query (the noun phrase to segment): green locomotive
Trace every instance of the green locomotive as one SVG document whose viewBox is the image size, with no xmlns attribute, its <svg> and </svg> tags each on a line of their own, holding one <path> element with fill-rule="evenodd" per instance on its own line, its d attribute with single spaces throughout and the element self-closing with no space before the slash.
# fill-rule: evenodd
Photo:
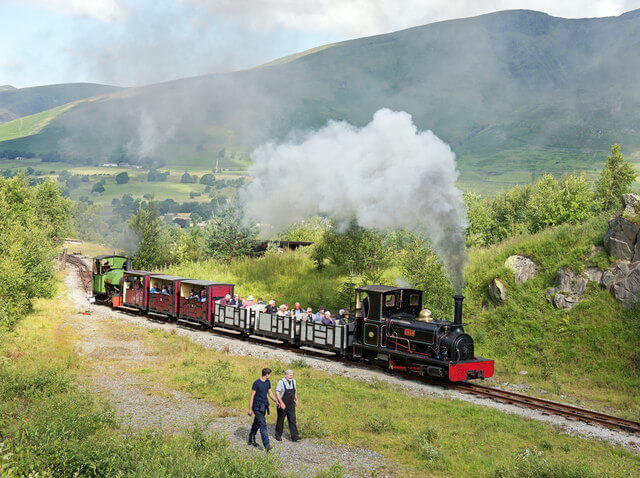
<svg viewBox="0 0 640 478">
<path fill-rule="evenodd" d="M 111 301 L 114 296 L 119 296 L 122 279 L 125 271 L 131 270 L 131 261 L 128 257 L 119 255 L 101 255 L 93 258 L 92 293 L 93 297 L 101 301 Z"/>
</svg>

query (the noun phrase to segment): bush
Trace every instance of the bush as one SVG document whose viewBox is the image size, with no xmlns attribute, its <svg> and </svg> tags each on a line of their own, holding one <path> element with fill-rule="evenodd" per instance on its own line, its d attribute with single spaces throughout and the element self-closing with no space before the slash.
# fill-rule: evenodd
<svg viewBox="0 0 640 478">
<path fill-rule="evenodd" d="M 129 177 L 127 172 L 126 171 L 120 173 L 115 176 L 115 182 L 118 184 L 125 184 L 129 182 Z"/>
</svg>

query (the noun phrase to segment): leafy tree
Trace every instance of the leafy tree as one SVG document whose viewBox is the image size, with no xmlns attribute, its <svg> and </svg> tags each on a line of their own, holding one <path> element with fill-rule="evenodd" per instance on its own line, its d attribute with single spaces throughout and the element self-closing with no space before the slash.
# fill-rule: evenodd
<svg viewBox="0 0 640 478">
<path fill-rule="evenodd" d="M 325 258 L 329 259 L 334 265 L 344 265 L 349 273 L 353 275 L 364 275 L 363 281 L 370 283 L 379 283 L 384 269 L 389 265 L 391 257 L 383 234 L 359 226 L 354 218 L 349 224 L 345 232 L 341 233 L 336 232 L 333 228 L 326 230 L 313 251 L 312 256 L 318 267 L 322 267 Z"/>
<path fill-rule="evenodd" d="M 98 242 L 104 241 L 105 236 L 109 234 L 109 225 L 105 222 L 103 213 L 100 207 L 96 205 L 90 205 L 85 202 L 75 202 L 71 210 L 72 222 L 73 228 L 78 238 L 91 241 Z"/>
<path fill-rule="evenodd" d="M 239 257 L 252 255 L 254 247 L 257 241 L 257 233 L 253 227 L 247 227 L 242 225 L 241 212 L 237 207 L 230 206 L 220 215 L 212 218 L 210 223 L 205 230 L 204 237 L 205 253 L 212 258 L 220 260 L 232 260 Z"/>
<path fill-rule="evenodd" d="M 620 149 L 620 144 L 613 144 L 611 154 L 607 157 L 596 186 L 596 195 L 601 203 L 602 210 L 608 211 L 619 206 L 622 194 L 629 192 L 631 186 L 638 174 L 629 162 L 625 161 Z"/>
<path fill-rule="evenodd" d="M 591 184 L 587 179 L 585 173 L 565 175 L 559 182 L 551 175 L 545 175 L 534 186 L 527 205 L 528 228 L 530 232 L 534 233 L 545 228 L 565 223 L 578 223 L 588 218 L 595 210 L 594 192 Z"/>
<path fill-rule="evenodd" d="M 35 297 L 51 296 L 54 289 L 53 284 L 52 267 L 57 245 L 54 237 L 63 233 L 65 225 L 69 223 L 68 214 L 69 201 L 61 197 L 58 184 L 50 180 L 31 188 L 24 175 L 20 174 L 15 178 L 8 180 L 0 179 L 0 248 L 2 252 L 0 259 L 0 331 L 12 327 L 16 321 L 31 309 L 31 299 Z"/>
<path fill-rule="evenodd" d="M 400 262 L 400 267 L 403 277 L 409 281 L 413 287 L 424 291 L 424 306 L 432 311 L 434 318 L 444 320 L 452 320 L 454 291 L 450 281 L 446 275 L 444 266 L 438 257 L 423 241 L 415 239 L 402 256 Z"/>
<path fill-rule="evenodd" d="M 156 169 L 153 169 L 148 172 L 147 177 L 147 181 L 150 182 L 162 182 L 166 181 L 169 174 L 169 172 L 161 172 Z"/>
<path fill-rule="evenodd" d="M 204 257 L 204 252 L 203 248 L 204 244 L 204 235 L 202 229 L 199 227 L 193 227 L 187 231 L 179 227 L 174 227 L 171 231 L 172 238 L 175 244 L 174 261 L 179 263 L 202 260 Z"/>
<path fill-rule="evenodd" d="M 115 180 L 117 184 L 125 184 L 129 182 L 129 176 L 127 172 L 125 171 L 120 173 L 115 176 Z"/>
<path fill-rule="evenodd" d="M 495 197 L 491 204 L 493 219 L 489 235 L 492 243 L 501 241 L 507 237 L 520 234 L 526 231 L 526 206 L 528 202 L 531 191 L 531 186 L 516 186 L 507 190 Z"/>
<path fill-rule="evenodd" d="M 491 234 L 492 224 L 492 211 L 490 201 L 475 193 L 466 193 L 464 197 L 467 208 L 467 216 L 469 224 L 466 238 L 467 246 L 482 245 L 490 244 L 492 240 Z"/>
<path fill-rule="evenodd" d="M 201 184 L 213 186 L 216 184 L 216 180 L 215 175 L 211 173 L 207 173 L 202 176 L 199 181 L 200 183 Z"/>
<path fill-rule="evenodd" d="M 133 258 L 134 263 L 137 268 L 147 268 L 151 269 L 166 266 L 172 262 L 172 256 L 169 236 L 159 216 L 157 204 L 154 202 L 149 202 L 144 204 L 128 222 L 129 227 L 137 236 L 139 240 L 137 250 Z"/>
<path fill-rule="evenodd" d="M 101 193 L 105 191 L 105 187 L 104 189 L 105 183 L 106 183 L 104 179 L 100 179 L 92 188 L 92 192 Z"/>
</svg>

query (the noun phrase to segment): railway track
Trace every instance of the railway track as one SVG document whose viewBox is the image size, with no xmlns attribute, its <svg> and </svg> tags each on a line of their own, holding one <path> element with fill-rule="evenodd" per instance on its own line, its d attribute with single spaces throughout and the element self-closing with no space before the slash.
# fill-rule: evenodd
<svg viewBox="0 0 640 478">
<path fill-rule="evenodd" d="M 608 428 L 640 435 L 640 423 L 638 422 L 566 404 L 529 396 L 514 392 L 506 391 L 471 382 L 461 382 L 463 383 L 449 384 L 450 388 L 485 398 L 489 398 L 501 402 L 538 410 L 544 413 L 562 416 L 572 420 L 579 420 L 587 423 L 600 425 Z"/>
<path fill-rule="evenodd" d="M 630 420 L 570 405 L 494 388 L 472 382 L 449 383 L 422 377 L 422 382 L 505 403 L 537 410 L 545 414 L 561 416 L 571 420 L 576 420 L 634 434 L 640 436 L 640 422 Z M 321 352 L 293 347 L 286 344 L 281 345 L 274 341 L 266 341 L 262 339 L 238 334 L 234 332 L 217 328 L 206 330 L 220 335 L 262 345 L 272 345 L 304 356 L 327 359 L 336 359 L 350 366 L 358 366 L 370 369 L 380 370 L 379 366 L 363 363 L 356 363 Z M 92 290 L 92 272 L 83 260 L 76 256 L 66 254 L 66 262 L 77 268 L 82 281 L 85 292 Z M 186 322 L 181 322 L 180 325 L 192 329 L 205 330 L 201 324 Z M 394 372 L 397 375 L 407 378 L 416 379 L 416 375 Z M 153 317 L 152 320 L 159 321 L 159 317 Z M 140 314 L 131 312 L 132 317 Z"/>
</svg>

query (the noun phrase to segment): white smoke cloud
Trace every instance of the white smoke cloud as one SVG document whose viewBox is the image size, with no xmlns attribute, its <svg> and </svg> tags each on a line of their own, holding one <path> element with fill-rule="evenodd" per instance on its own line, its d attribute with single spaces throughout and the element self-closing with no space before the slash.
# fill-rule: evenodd
<svg viewBox="0 0 640 478">
<path fill-rule="evenodd" d="M 278 230 L 313 214 L 326 213 L 338 218 L 356 217 L 360 225 L 380 230 L 409 229 L 429 239 L 448 267 L 454 286 L 460 291 L 462 287 L 462 273 L 466 259 L 464 233 L 466 226 L 466 210 L 462 192 L 454 186 L 458 175 L 453 151 L 431 131 L 418 131 L 408 113 L 381 109 L 375 113 L 372 122 L 361 128 L 342 122 L 331 121 L 323 128 L 296 141 L 263 144 L 252 153 L 253 164 L 248 171 L 253 181 L 241 192 L 247 217 Z"/>
<path fill-rule="evenodd" d="M 572 18 L 614 16 L 640 6 L 640 0 L 602 0 L 598 1 L 568 0 L 560 2 L 553 0 L 490 0 L 480 2 L 476 0 L 404 0 L 400 3 L 396 0 L 316 0 L 312 2 L 300 0 L 181 0 L 184 2 L 205 7 L 216 14 L 237 18 L 257 29 L 268 29 L 287 28 L 300 31 L 331 32 L 352 36 L 377 34 L 434 22 L 510 9 L 528 9 L 546 12 L 551 15 Z"/>
<path fill-rule="evenodd" d="M 129 19 L 131 15 L 131 11 L 122 0 L 27 0 L 29 3 L 73 16 L 88 18 L 111 24 L 120 23 Z"/>
</svg>

